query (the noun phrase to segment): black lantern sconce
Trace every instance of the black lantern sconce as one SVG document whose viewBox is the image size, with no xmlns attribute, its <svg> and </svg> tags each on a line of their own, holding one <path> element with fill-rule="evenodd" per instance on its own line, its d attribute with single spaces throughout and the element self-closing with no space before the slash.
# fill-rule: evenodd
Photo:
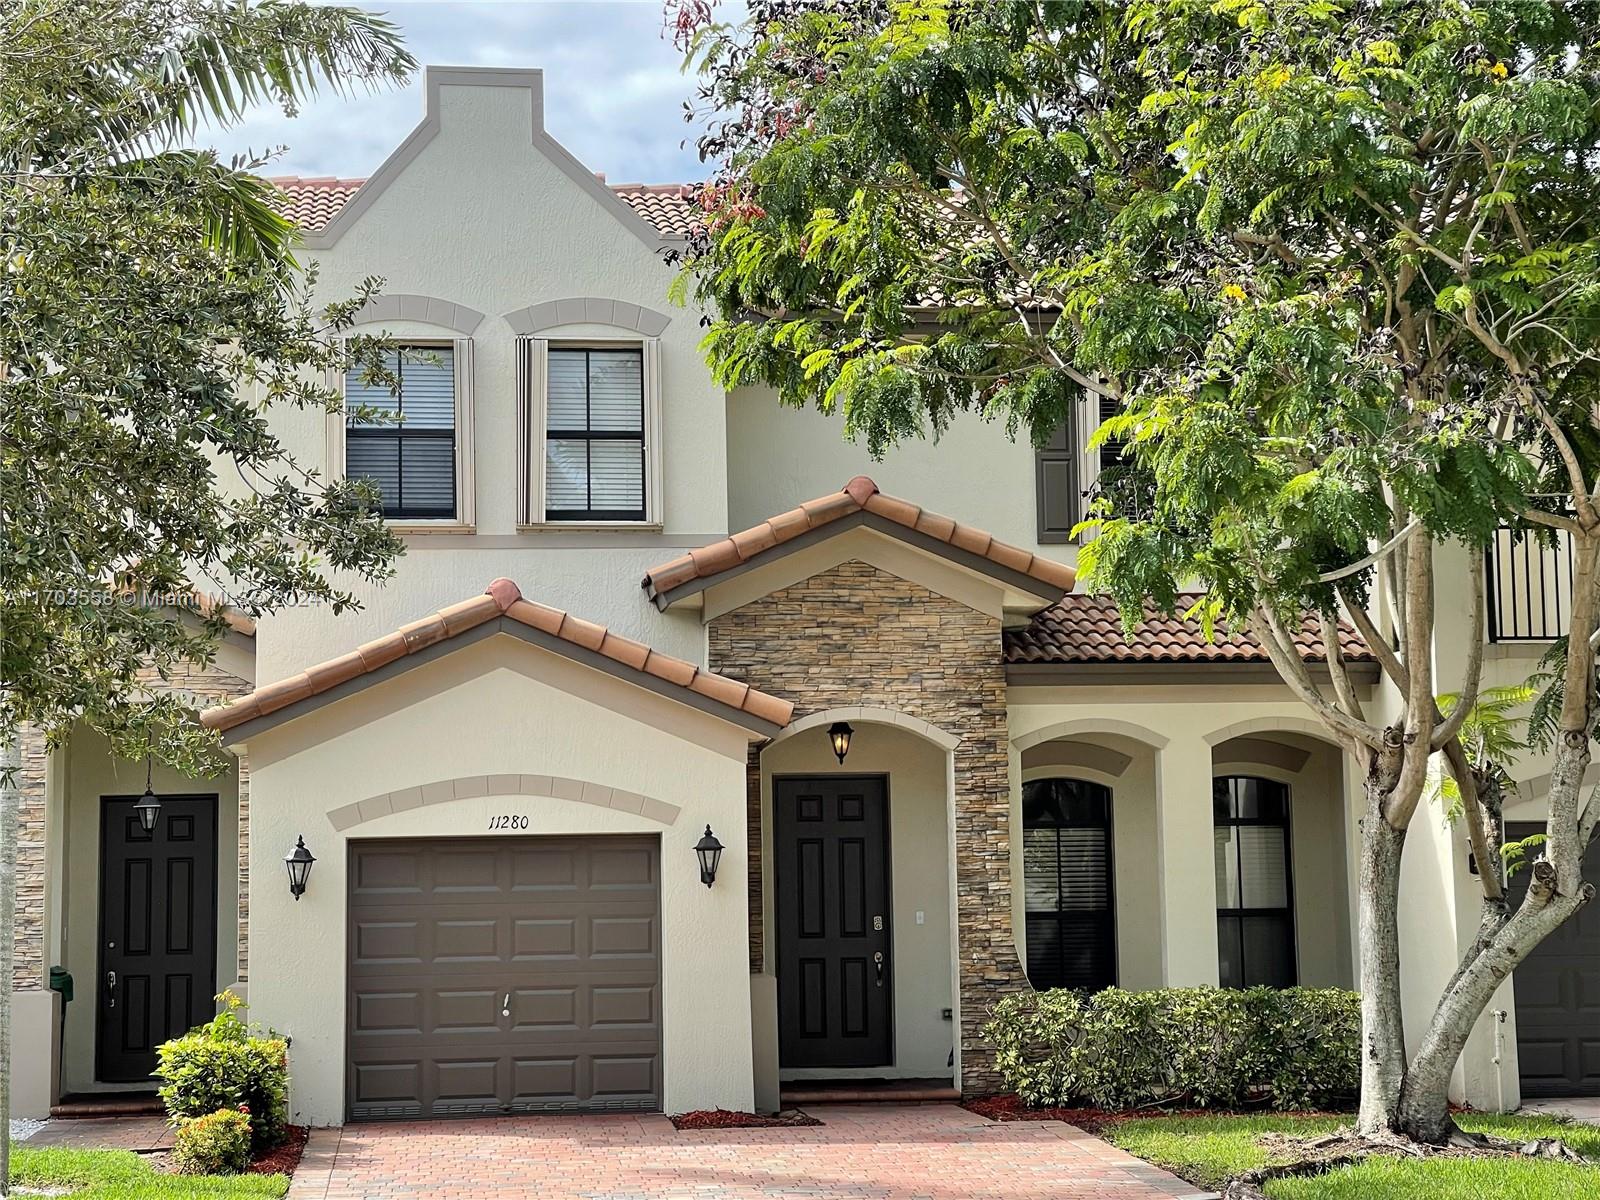
<svg viewBox="0 0 1600 1200">
<path fill-rule="evenodd" d="M 291 894 L 297 902 L 306 890 L 309 875 L 316 860 L 305 844 L 302 835 L 297 840 L 297 845 L 284 859 Z"/>
<path fill-rule="evenodd" d="M 714 881 L 724 846 L 714 835 L 708 823 L 702 838 L 695 845 L 695 850 L 699 863 L 701 881 L 710 889 Z"/>
<path fill-rule="evenodd" d="M 852 727 L 846 722 L 841 721 L 832 723 L 828 730 L 828 734 L 833 750 L 837 757 L 840 764 L 843 763 L 849 750 L 853 733 Z"/>
<path fill-rule="evenodd" d="M 160 798 L 153 792 L 151 775 L 152 767 L 151 756 L 147 753 L 147 784 L 144 793 L 134 807 L 143 831 L 148 834 L 154 833 L 161 807 Z"/>
</svg>

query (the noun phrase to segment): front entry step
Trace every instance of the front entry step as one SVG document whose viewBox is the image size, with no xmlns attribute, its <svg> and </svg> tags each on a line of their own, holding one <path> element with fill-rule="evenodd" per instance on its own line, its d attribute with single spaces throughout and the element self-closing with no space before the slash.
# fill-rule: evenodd
<svg viewBox="0 0 1600 1200">
<path fill-rule="evenodd" d="M 948 1079 L 829 1079 L 784 1081 L 780 1089 L 780 1100 L 784 1109 L 811 1104 L 872 1103 L 892 1104 L 945 1103 L 959 1100 L 961 1093 Z"/>
<path fill-rule="evenodd" d="M 158 1115 L 164 1112 L 162 1102 L 154 1092 L 124 1092 L 85 1093 L 64 1095 L 51 1109 L 50 1116 L 55 1119 L 86 1119 Z"/>
</svg>

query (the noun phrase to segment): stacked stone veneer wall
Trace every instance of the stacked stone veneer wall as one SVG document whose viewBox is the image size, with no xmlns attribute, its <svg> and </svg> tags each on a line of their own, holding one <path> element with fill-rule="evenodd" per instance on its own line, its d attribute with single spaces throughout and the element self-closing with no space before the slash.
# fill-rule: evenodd
<svg viewBox="0 0 1600 1200">
<path fill-rule="evenodd" d="M 995 1090 L 1000 1083 L 992 1068 L 992 1050 L 979 1033 L 992 1003 L 1006 993 L 1028 987 L 1012 932 L 1007 721 L 999 620 L 864 563 L 850 561 L 711 620 L 709 632 L 709 666 L 795 702 L 797 715 L 855 705 L 884 707 L 922 718 L 961 739 L 954 753 L 955 810 L 953 814 L 961 1008 L 962 1086 L 970 1094 Z M 759 757 L 753 753 L 749 775 L 750 899 L 751 972 L 764 970 Z"/>
<path fill-rule="evenodd" d="M 17 921 L 15 932 L 15 985 L 18 990 L 38 990 L 47 987 L 49 965 L 46 961 L 47 903 L 46 801 L 49 755 L 43 731 L 25 726 L 21 739 L 22 761 L 19 779 L 20 797 Z M 250 683 L 215 666 L 170 669 L 164 682 L 151 670 L 141 678 L 146 687 L 189 693 L 199 708 L 227 701 L 252 691 Z M 239 978 L 245 979 L 248 905 L 248 783 L 246 763 L 242 757 L 237 761 L 239 805 Z"/>
</svg>

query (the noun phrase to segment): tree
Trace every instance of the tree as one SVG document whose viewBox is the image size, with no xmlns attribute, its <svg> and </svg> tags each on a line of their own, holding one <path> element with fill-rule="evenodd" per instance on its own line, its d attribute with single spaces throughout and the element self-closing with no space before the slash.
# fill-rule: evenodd
<svg viewBox="0 0 1600 1200">
<path fill-rule="evenodd" d="M 0 1139 L 0 1194 L 5 1194 L 19 729 L 29 723 L 57 744 L 78 720 L 106 734 L 121 754 L 155 756 L 197 774 L 215 768 L 215 744 L 176 694 L 141 686 L 141 672 L 164 679 L 178 663 L 210 663 L 225 622 L 222 605 L 195 607 L 196 592 L 218 593 L 252 616 L 293 600 L 349 607 L 353 596 L 333 576 L 383 577 L 400 548 L 379 517 L 370 485 L 329 481 L 299 466 L 269 428 L 270 413 L 285 406 L 339 410 L 340 396 L 322 384 L 325 371 L 379 355 L 376 342 L 336 348 L 324 335 L 349 325 L 365 294 L 317 313 L 309 305 L 311 278 L 292 258 L 293 231 L 275 209 L 273 189 L 242 165 L 183 146 L 203 123 L 228 124 L 254 102 L 277 102 L 289 111 L 319 88 L 400 82 L 416 65 L 387 21 L 355 10 L 269 0 L 15 0 L 0 7 L 0 493 L 6 532 L 0 544 Z"/>
<path fill-rule="evenodd" d="M 1406 4 L 1295 0 L 846 3 L 768 0 L 740 26 L 717 26 L 699 3 L 669 7 L 701 82 L 688 117 L 704 121 L 706 227 L 687 249 L 679 285 L 714 313 L 703 347 L 720 383 L 771 385 L 785 404 L 835 410 L 875 454 L 973 409 L 1041 442 L 1080 403 L 1110 399 L 1117 411 L 1096 435 L 1125 441 L 1139 485 L 1096 498 L 1079 564 L 1088 585 L 1114 595 L 1131 627 L 1147 598 L 1172 612 L 1182 585 L 1206 590 L 1195 617 L 1253 631 L 1281 676 L 1358 766 L 1366 783 L 1358 892 L 1364 1036 L 1360 1130 L 1441 1142 L 1457 1135 L 1447 1109 L 1448 1076 L 1489 997 L 1523 956 L 1592 897 L 1580 864 L 1600 814 L 1579 792 L 1597 715 L 1593 645 L 1600 627 L 1600 430 L 1596 424 L 1600 140 L 1600 11 L 1586 4 L 1475 0 Z M 1572 538 L 1571 634 L 1557 669 L 1548 824 L 1526 900 L 1512 909 L 1499 872 L 1484 869 L 1481 925 L 1409 1057 L 1400 1022 L 1398 910 L 1401 851 L 1440 754 L 1459 788 L 1461 815 L 1479 863 L 1497 862 L 1500 834 L 1480 795 L 1461 735 L 1477 703 L 1484 637 L 1483 550 L 1502 524 L 1535 539 Z M 1450 712 L 1435 705 L 1436 552 L 1449 542 L 1467 546 L 1470 639 Z M 1367 713 L 1330 632 L 1342 614 L 1382 666 L 1388 691 Z M 1313 681 L 1288 633 L 1306 610 L 1322 617 L 1332 687 Z"/>
</svg>

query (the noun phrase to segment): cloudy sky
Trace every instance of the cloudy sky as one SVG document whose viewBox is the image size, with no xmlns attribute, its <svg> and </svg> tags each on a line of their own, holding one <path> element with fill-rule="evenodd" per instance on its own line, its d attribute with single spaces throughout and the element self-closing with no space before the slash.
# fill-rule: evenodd
<svg viewBox="0 0 1600 1200">
<path fill-rule="evenodd" d="M 612 182 L 680 182 L 700 178 L 693 146 L 679 146 L 691 132 L 680 114 L 692 82 L 680 72 L 681 57 L 662 33 L 662 6 L 659 0 L 475 0 L 471 2 L 413 2 L 391 0 L 361 6 L 384 12 L 400 27 L 413 54 L 422 64 L 542 67 L 545 71 L 546 123 L 549 131 L 591 169 L 605 172 Z M 224 156 L 288 147 L 264 172 L 273 175 L 368 176 L 422 117 L 421 73 L 407 89 L 344 98 L 325 96 L 306 106 L 297 118 L 288 119 L 275 109 L 260 110 L 243 124 L 209 139 Z M 718 7 L 719 19 L 738 14 L 735 5 Z"/>
</svg>

